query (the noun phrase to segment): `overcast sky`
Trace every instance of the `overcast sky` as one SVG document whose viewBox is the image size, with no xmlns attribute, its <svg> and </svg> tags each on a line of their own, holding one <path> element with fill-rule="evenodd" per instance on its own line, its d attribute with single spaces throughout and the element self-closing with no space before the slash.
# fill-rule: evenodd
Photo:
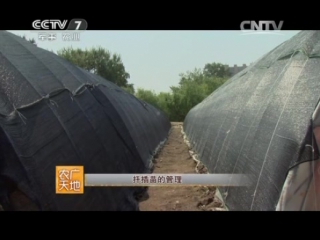
<svg viewBox="0 0 320 240">
<path fill-rule="evenodd" d="M 58 39 L 54 41 L 44 41 L 38 40 L 38 32 L 32 31 L 9 31 L 15 34 L 24 35 L 28 38 L 34 38 L 38 46 L 45 49 L 56 51 L 65 47 L 71 46 L 82 49 L 100 46 L 106 48 L 111 52 L 120 54 L 125 67 L 130 76 L 129 82 L 134 84 L 135 88 L 139 87 L 156 91 L 157 92 L 170 90 L 170 86 L 178 85 L 179 80 L 179 74 L 198 68 L 203 68 L 206 63 L 218 62 L 233 66 L 234 64 L 241 65 L 253 62 L 283 42 L 289 39 L 300 31 L 281 31 L 282 35 L 269 35 L 265 34 L 249 35 L 244 35 L 239 31 L 90 31 L 82 32 L 80 36 L 80 41 L 67 42 L 62 40 L 62 34 L 58 32 Z"/>
</svg>

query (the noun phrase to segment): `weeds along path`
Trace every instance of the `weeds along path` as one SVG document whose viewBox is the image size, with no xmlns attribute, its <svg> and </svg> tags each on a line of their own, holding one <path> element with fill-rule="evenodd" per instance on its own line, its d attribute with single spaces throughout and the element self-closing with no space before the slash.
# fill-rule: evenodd
<svg viewBox="0 0 320 240">
<path fill-rule="evenodd" d="M 149 187 L 146 199 L 140 201 L 140 211 L 211 211 L 222 210 L 221 205 L 214 197 L 215 191 L 215 187 L 197 186 L 172 186 L 167 187 Z M 189 153 L 189 149 L 183 138 L 182 129 L 182 123 L 172 123 L 172 127 L 171 132 L 166 143 L 155 159 L 155 164 L 154 173 L 158 174 L 181 173 L 179 174 L 188 173 L 196 173 L 195 169 L 197 165 Z"/>
</svg>

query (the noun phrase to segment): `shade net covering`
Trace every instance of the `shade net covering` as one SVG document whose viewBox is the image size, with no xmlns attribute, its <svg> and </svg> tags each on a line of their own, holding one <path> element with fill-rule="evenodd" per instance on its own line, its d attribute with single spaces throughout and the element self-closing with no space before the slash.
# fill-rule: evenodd
<svg viewBox="0 0 320 240">
<path fill-rule="evenodd" d="M 79 68 L 51 52 L 44 50 L 25 40 L 8 32 L 0 31 L 0 181 L 0 196 L 3 202 L 7 199 L 8 189 L 3 179 L 9 179 L 42 210 L 138 210 L 138 204 L 134 197 L 139 189 L 126 187 L 120 188 L 102 188 L 96 187 L 85 188 L 84 195 L 55 195 L 55 165 L 80 165 L 84 166 L 85 173 L 144 173 L 150 171 L 150 162 L 157 149 L 166 138 L 171 124 L 161 111 L 127 93 L 114 84 L 100 77 Z"/>
<path fill-rule="evenodd" d="M 224 187 L 219 189 L 229 210 L 275 210 L 289 169 L 303 162 L 314 160 L 311 146 L 312 142 L 312 117 L 320 97 L 320 31 L 302 31 L 289 40 L 280 45 L 257 61 L 230 79 L 199 104 L 189 111 L 184 122 L 184 131 L 197 155 L 198 159 L 203 162 L 211 173 L 246 174 L 251 182 L 251 187 Z"/>
</svg>

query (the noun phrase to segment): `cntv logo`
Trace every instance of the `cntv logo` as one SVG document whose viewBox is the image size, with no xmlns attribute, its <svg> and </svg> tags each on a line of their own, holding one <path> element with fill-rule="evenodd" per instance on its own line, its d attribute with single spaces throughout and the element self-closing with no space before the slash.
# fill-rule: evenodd
<svg viewBox="0 0 320 240">
<path fill-rule="evenodd" d="M 284 35 L 280 33 L 279 33 L 283 26 L 283 22 L 285 21 L 279 21 L 278 25 L 276 22 L 277 21 L 257 21 L 259 22 L 247 20 L 241 22 L 240 27 L 241 31 L 245 34 L 269 34 Z"/>
</svg>

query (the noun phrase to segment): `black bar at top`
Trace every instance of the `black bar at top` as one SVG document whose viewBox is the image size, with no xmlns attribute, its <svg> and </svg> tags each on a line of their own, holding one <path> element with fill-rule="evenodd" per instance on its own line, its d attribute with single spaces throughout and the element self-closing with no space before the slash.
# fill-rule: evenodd
<svg viewBox="0 0 320 240">
<path fill-rule="evenodd" d="M 320 30 L 320 22 L 312 16 L 301 18 L 290 18 L 286 17 L 280 18 L 268 18 L 252 19 L 249 17 L 224 18 L 217 15 L 208 17 L 196 16 L 193 18 L 182 18 L 178 17 L 176 18 L 164 17 L 145 18 L 142 16 L 138 16 L 134 17 L 128 16 L 122 19 L 110 17 L 111 18 L 103 18 L 93 15 L 88 16 L 82 15 L 84 16 L 68 17 L 56 17 L 50 18 L 50 16 L 46 16 L 46 18 L 42 18 L 31 16 L 24 17 L 23 20 L 15 21 L 9 21 L 3 18 L 5 16 L 0 16 L 1 25 L 1 30 L 34 30 L 32 23 L 36 20 L 68 20 L 68 25 L 72 19 L 84 19 L 87 23 L 87 30 L 241 30 L 240 27 L 242 21 L 254 21 L 258 23 L 260 21 L 275 21 L 278 25 L 279 21 L 283 21 L 282 30 Z"/>
</svg>

